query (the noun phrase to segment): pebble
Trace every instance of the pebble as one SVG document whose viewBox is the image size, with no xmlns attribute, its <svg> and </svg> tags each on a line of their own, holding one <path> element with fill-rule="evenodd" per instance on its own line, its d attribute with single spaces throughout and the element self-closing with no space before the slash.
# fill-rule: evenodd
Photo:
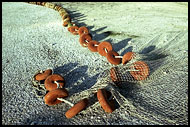
<svg viewBox="0 0 190 127">
<path fill-rule="evenodd" d="M 128 40 L 128 44 L 131 44 L 133 42 L 129 41 Z"/>
</svg>

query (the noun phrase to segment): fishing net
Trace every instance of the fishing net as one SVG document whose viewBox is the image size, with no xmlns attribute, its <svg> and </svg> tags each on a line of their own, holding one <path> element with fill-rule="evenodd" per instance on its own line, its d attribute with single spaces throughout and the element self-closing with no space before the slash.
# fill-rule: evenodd
<svg viewBox="0 0 190 127">
<path fill-rule="evenodd" d="M 96 92 L 100 89 L 106 89 L 111 92 L 118 105 L 124 109 L 131 117 L 135 117 L 142 120 L 155 124 L 188 124 L 188 74 L 187 69 L 188 71 L 188 58 L 186 53 L 182 52 L 177 54 L 182 57 L 177 57 L 174 55 L 164 53 L 166 50 L 157 54 L 156 51 L 152 54 L 141 54 L 135 53 L 132 59 L 127 64 L 123 65 L 122 64 L 103 71 L 99 76 L 97 82 L 90 88 L 81 92 L 72 94 L 66 99 L 74 103 L 84 98 L 89 98 L 89 106 L 78 114 L 88 114 L 97 111 L 96 107 L 100 107 L 99 103 L 96 97 Z M 178 38 L 184 34 L 184 32 L 181 32 L 170 40 Z M 167 45 L 163 46 L 169 49 L 173 49 L 178 46 L 173 47 L 169 46 L 169 42 L 167 47 Z M 83 118 L 79 115 L 78 117 L 73 118 L 73 120 L 78 120 Z M 34 86 L 34 88 L 40 89 L 39 84 Z M 41 89 L 45 89 L 42 86 Z M 175 40 L 176 42 L 179 40 Z M 162 36 L 159 37 L 162 38 Z"/>
<path fill-rule="evenodd" d="M 188 124 L 188 79 L 188 64 L 188 58 L 186 53 L 181 52 L 180 57 L 176 57 L 172 55 L 168 55 L 164 54 L 155 56 L 144 55 L 136 53 L 136 56 L 130 61 L 127 64 L 115 66 L 105 70 L 98 76 L 97 81 L 92 87 L 81 92 L 75 93 L 69 96 L 67 100 L 75 103 L 80 100 L 84 98 L 88 98 L 89 102 L 88 107 L 84 110 L 79 113 L 85 115 L 99 111 L 100 105 L 98 101 L 96 96 L 96 92 L 100 89 L 106 89 L 111 92 L 117 104 L 121 107 L 127 112 L 129 116 L 155 124 Z M 38 97 L 43 97 L 47 92 L 45 92 L 43 87 L 43 83 L 38 82 L 37 86 L 33 79 L 33 84 L 37 89 L 44 93 Z M 77 120 L 82 119 L 82 115 L 78 115 L 77 117 L 73 118 L 73 120 Z"/>
<path fill-rule="evenodd" d="M 100 76 L 99 74 L 98 80 L 91 88 L 81 92 L 71 95 L 69 99 L 73 100 L 77 98 L 84 98 L 88 97 L 91 101 L 90 107 L 80 113 L 85 114 L 90 112 L 94 112 L 99 105 L 95 96 L 98 89 L 104 88 L 111 92 L 119 106 L 124 108 L 124 110 L 128 112 L 129 115 L 145 121 L 150 122 L 156 124 L 187 124 L 188 118 L 188 110 L 187 106 L 188 100 L 188 91 L 187 87 L 188 81 L 187 69 L 188 57 L 183 52 L 180 59 L 176 59 L 172 55 L 154 59 L 149 56 L 149 61 L 144 55 L 139 55 L 138 54 L 139 58 L 135 58 L 125 65 L 121 65 L 113 67 L 109 70 L 105 70 Z M 139 75 L 145 78 L 134 78 L 134 74 Z M 138 71 L 134 71 L 135 68 L 141 71 L 140 75 Z M 180 62 L 181 63 L 186 66 L 181 66 Z M 142 63 L 140 64 L 133 64 L 135 63 Z"/>
</svg>

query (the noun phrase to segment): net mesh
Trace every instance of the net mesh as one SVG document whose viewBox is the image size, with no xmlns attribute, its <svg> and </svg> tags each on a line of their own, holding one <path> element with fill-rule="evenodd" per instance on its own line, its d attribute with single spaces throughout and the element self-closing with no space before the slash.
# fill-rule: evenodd
<svg viewBox="0 0 190 127">
<path fill-rule="evenodd" d="M 113 67 L 109 70 L 105 70 L 98 78 L 99 79 L 91 88 L 81 92 L 71 95 L 69 99 L 73 100 L 77 98 L 89 98 L 91 103 L 89 108 L 88 108 L 80 113 L 85 114 L 91 112 L 95 112 L 99 105 L 95 96 L 98 89 L 104 88 L 110 91 L 119 105 L 119 106 L 124 108 L 130 116 L 156 124 L 188 124 L 188 110 L 187 106 L 188 100 L 187 92 L 188 92 L 187 86 L 188 82 L 187 68 L 188 58 L 183 54 L 180 55 L 185 57 L 179 59 L 175 59 L 173 56 L 161 58 L 147 60 L 144 56 L 138 55 L 138 60 L 137 58 L 125 65 L 117 66 Z M 138 80 L 134 78 L 130 71 L 134 71 L 134 65 L 137 66 L 136 70 L 141 70 L 134 73 L 141 76 L 147 75 L 143 80 Z M 116 81 L 111 78 L 110 74 L 116 76 Z M 139 61 L 143 61 L 142 64 L 133 64 Z M 180 62 L 182 63 L 186 63 L 186 66 L 181 66 Z M 148 70 L 148 76 L 147 73 L 147 68 Z"/>
<path fill-rule="evenodd" d="M 132 60 L 130 60 L 127 64 L 123 65 L 121 64 L 108 69 L 107 66 L 97 78 L 97 81 L 92 87 L 81 92 L 75 93 L 69 96 L 67 100 L 76 103 L 81 99 L 88 98 L 89 104 L 86 109 L 80 112 L 78 116 L 73 118 L 73 121 L 78 121 L 84 118 L 81 116 L 92 114 L 105 113 L 101 108 L 96 96 L 96 92 L 100 89 L 104 88 L 111 92 L 114 97 L 120 108 L 128 113 L 129 117 L 135 117 L 138 119 L 148 122 L 156 124 L 188 124 L 188 60 L 187 53 L 182 51 L 175 54 L 167 54 L 166 51 L 167 47 L 165 50 L 155 50 L 149 54 L 141 54 L 135 53 Z M 109 123 L 109 119 L 105 118 L 105 122 Z M 178 34 L 181 36 L 184 34 Z"/>
</svg>

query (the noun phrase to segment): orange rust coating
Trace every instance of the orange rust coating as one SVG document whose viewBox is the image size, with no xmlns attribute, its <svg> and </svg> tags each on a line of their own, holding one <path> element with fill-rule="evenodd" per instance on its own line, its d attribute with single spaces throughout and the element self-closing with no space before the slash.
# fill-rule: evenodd
<svg viewBox="0 0 190 127">
<path fill-rule="evenodd" d="M 121 58 L 115 58 L 115 56 L 119 56 L 120 55 L 116 52 L 112 50 L 113 51 L 109 51 L 106 55 L 107 60 L 112 64 L 117 65 L 121 63 Z"/>
<path fill-rule="evenodd" d="M 72 33 L 74 35 L 78 35 L 78 28 L 79 30 L 78 26 L 70 26 L 69 28 L 68 26 L 68 31 Z"/>
<path fill-rule="evenodd" d="M 108 99 L 108 97 L 106 92 L 107 91 L 103 89 L 99 89 L 97 93 L 97 97 L 99 102 L 101 106 L 101 107 L 106 111 L 104 112 L 111 113 L 113 112 L 115 108 L 113 104 L 111 104 L 111 103 Z"/>
<path fill-rule="evenodd" d="M 138 71 L 130 71 L 130 73 L 133 77 L 134 79 L 139 80 L 143 80 L 148 77 L 149 73 L 149 68 L 147 64 L 145 62 L 141 61 L 137 61 L 135 62 L 134 62 L 132 66 L 129 68 L 133 69 L 133 68 L 137 70 L 140 70 Z"/>
<path fill-rule="evenodd" d="M 83 26 L 81 27 L 80 27 L 78 32 L 80 36 L 83 34 L 88 34 L 89 32 L 87 27 Z"/>
<path fill-rule="evenodd" d="M 99 45 L 101 43 L 94 40 L 91 40 L 88 44 L 88 49 L 93 52 L 98 52 L 98 51 L 97 47 L 99 47 L 94 45 Z"/>
<path fill-rule="evenodd" d="M 83 99 L 76 104 L 65 113 L 65 115 L 67 118 L 71 118 L 75 116 L 76 115 L 85 108 L 88 104 L 88 100 L 86 99 L 87 98 Z"/>
<path fill-rule="evenodd" d="M 64 87 L 65 83 L 65 81 L 63 77 L 61 75 L 57 74 L 55 74 L 48 76 L 46 79 L 44 85 L 45 83 L 45 88 L 49 91 L 51 91 L 57 88 L 57 84 L 53 82 L 56 81 L 59 83 L 60 87 Z"/>
<path fill-rule="evenodd" d="M 97 48 L 100 55 L 105 56 L 106 56 L 107 52 L 106 54 L 105 47 L 107 51 L 111 51 L 113 49 L 111 43 L 107 42 L 108 41 L 105 41 L 101 42 L 98 46 L 98 48 Z"/>
<path fill-rule="evenodd" d="M 45 70 L 43 73 L 41 73 L 37 74 L 35 77 L 36 80 L 40 81 L 41 80 L 45 80 L 48 76 L 52 74 L 52 70 L 50 69 Z"/>
<path fill-rule="evenodd" d="M 80 36 L 79 40 L 80 44 L 84 47 L 87 47 L 88 46 L 88 42 L 90 42 L 92 39 L 92 37 L 88 34 L 82 34 L 84 35 Z M 87 43 L 86 41 L 87 41 L 88 41 Z"/>
<path fill-rule="evenodd" d="M 64 98 L 68 97 L 68 91 L 64 88 L 57 88 L 59 89 L 55 89 L 47 93 L 44 98 L 45 104 L 46 104 L 50 106 L 58 104 L 62 102 L 63 101 L 61 101 L 56 98 Z"/>
<path fill-rule="evenodd" d="M 133 52 L 128 52 L 125 54 L 124 55 L 122 59 L 122 64 L 125 64 L 135 57 L 135 53 Z"/>
</svg>

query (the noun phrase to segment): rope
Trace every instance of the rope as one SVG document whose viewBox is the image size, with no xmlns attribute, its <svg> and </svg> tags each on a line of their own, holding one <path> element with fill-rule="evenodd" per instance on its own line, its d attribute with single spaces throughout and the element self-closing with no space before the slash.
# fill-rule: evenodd
<svg viewBox="0 0 190 127">
<path fill-rule="evenodd" d="M 32 78 L 32 86 L 33 90 L 32 91 L 36 97 L 40 98 L 44 97 L 47 91 L 45 88 L 44 84 L 41 84 L 40 81 L 35 80 L 35 76 L 39 73 L 44 71 L 40 70 L 39 72 L 38 70 Z"/>
<path fill-rule="evenodd" d="M 75 105 L 70 102 L 62 98 L 56 98 L 59 100 L 64 102 L 68 104 L 72 107 Z"/>
</svg>

